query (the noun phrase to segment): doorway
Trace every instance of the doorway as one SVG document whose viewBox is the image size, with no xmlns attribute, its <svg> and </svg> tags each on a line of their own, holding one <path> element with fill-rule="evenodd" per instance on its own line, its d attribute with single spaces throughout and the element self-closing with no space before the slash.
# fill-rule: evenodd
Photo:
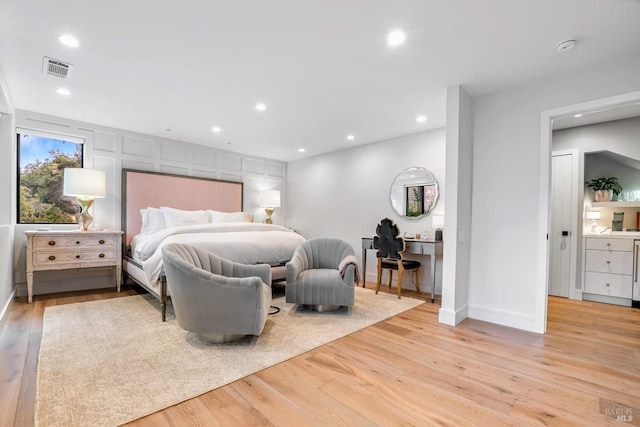
<svg viewBox="0 0 640 427">
<path fill-rule="evenodd" d="M 546 332 L 547 308 L 550 271 L 550 241 L 549 237 L 551 216 L 551 195 L 552 123 L 553 119 L 590 111 L 600 110 L 632 103 L 640 103 L 640 90 L 624 94 L 549 110 L 542 111 L 541 115 L 540 174 L 540 189 L 537 252 L 536 308 L 535 315 L 535 331 L 542 333 Z"/>
</svg>

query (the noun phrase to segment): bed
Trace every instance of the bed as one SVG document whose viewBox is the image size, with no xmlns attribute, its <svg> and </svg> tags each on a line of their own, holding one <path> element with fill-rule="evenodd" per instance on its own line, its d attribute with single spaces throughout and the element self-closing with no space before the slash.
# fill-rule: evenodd
<svg viewBox="0 0 640 427">
<path fill-rule="evenodd" d="M 130 169 L 123 169 L 122 182 L 122 218 L 124 254 L 123 269 L 128 279 L 138 284 L 161 301 L 161 320 L 165 320 L 166 306 L 169 296 L 162 265 L 162 246 L 171 243 L 184 243 L 203 248 L 229 260 L 246 264 L 265 263 L 272 267 L 273 281 L 283 280 L 285 276 L 285 265 L 304 238 L 286 227 L 271 224 L 253 223 L 253 216 L 243 211 L 243 183 Z"/>
</svg>

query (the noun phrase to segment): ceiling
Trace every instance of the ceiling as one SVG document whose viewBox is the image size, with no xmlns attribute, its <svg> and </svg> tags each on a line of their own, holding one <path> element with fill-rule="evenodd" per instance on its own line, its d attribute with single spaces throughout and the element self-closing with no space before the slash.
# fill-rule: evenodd
<svg viewBox="0 0 640 427">
<path fill-rule="evenodd" d="M 611 121 L 625 119 L 640 116 L 640 103 L 635 102 L 609 107 L 585 111 L 577 115 L 573 114 L 554 118 L 552 125 L 553 130 L 557 130 Z"/>
<path fill-rule="evenodd" d="M 445 126 L 447 86 L 460 84 L 474 97 L 524 82 L 583 68 L 626 55 L 638 54 L 640 47 L 640 2 L 633 0 L 278 0 L 170 0 L 140 1 L 0 0 L 0 63 L 15 107 L 107 126 L 286 161 Z M 43 55 L 74 64 L 68 79 L 45 75 L 42 71 Z M 393 49 L 385 44 L 388 31 L 399 28 L 407 32 L 406 44 Z M 57 38 L 65 32 L 77 37 L 81 45 L 74 49 L 61 45 Z M 579 41 L 572 50 L 558 52 L 555 44 L 567 39 Z M 55 92 L 62 86 L 72 93 L 64 98 Z M 256 102 L 265 102 L 267 111 L 255 111 Z M 419 114 L 427 117 L 421 124 L 415 120 Z M 218 134 L 210 130 L 216 125 L 222 129 Z"/>
</svg>

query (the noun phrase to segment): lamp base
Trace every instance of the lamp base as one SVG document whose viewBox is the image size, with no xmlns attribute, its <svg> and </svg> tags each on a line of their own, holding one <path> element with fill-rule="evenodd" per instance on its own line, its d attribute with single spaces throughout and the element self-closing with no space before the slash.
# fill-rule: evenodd
<svg viewBox="0 0 640 427">
<path fill-rule="evenodd" d="M 88 212 L 89 208 L 93 205 L 94 199 L 91 197 L 77 197 L 77 202 L 81 208 L 81 212 L 76 215 L 76 219 L 81 231 L 88 231 L 89 225 L 93 222 L 93 218 Z"/>
<path fill-rule="evenodd" d="M 265 210 L 266 214 L 265 223 L 270 224 L 272 224 L 272 214 L 274 213 L 275 209 L 275 208 L 266 207 Z"/>
</svg>

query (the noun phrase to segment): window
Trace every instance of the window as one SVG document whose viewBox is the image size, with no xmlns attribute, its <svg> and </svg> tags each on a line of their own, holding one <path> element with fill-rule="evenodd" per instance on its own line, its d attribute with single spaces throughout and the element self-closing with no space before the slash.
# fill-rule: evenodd
<svg viewBox="0 0 640 427">
<path fill-rule="evenodd" d="M 79 210 L 75 204 L 73 198 L 63 196 L 63 172 L 66 167 L 83 167 L 83 139 L 23 129 L 18 129 L 17 135 L 18 149 L 18 223 L 48 224 L 55 223 L 76 223 L 75 215 Z"/>
</svg>

